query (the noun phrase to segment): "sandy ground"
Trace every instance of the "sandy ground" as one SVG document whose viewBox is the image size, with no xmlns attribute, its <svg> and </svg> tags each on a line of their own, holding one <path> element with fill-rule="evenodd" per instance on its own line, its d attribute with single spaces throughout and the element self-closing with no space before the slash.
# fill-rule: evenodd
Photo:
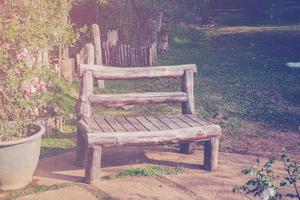
<svg viewBox="0 0 300 200">
<path fill-rule="evenodd" d="M 116 148 L 104 150 L 102 175 L 103 177 L 129 167 L 136 166 L 142 166 L 155 164 L 159 164 L 165 166 L 175 166 L 180 165 L 186 168 L 185 172 L 180 174 L 161 177 L 136 177 L 118 178 L 110 180 L 104 178 L 99 185 L 93 186 L 82 184 L 84 173 L 84 169 L 74 166 L 75 153 L 73 152 L 54 157 L 41 159 L 34 177 L 34 183 L 48 185 L 67 182 L 71 182 L 70 186 L 57 190 L 50 191 L 28 195 L 18 198 L 24 200 L 75 200 L 88 199 L 92 200 L 97 199 L 170 199 L 174 199 L 221 200 L 245 200 L 250 198 L 232 192 L 233 187 L 241 184 L 245 182 L 247 178 L 239 173 L 243 168 L 249 168 L 255 161 L 257 157 L 228 153 L 220 153 L 219 164 L 219 170 L 214 172 L 209 172 L 202 169 L 203 151 L 198 149 L 194 155 L 187 155 L 179 154 L 176 149 L 160 147 L 147 147 L 143 148 L 131 147 L 129 148 Z M 4 198 L 10 193 L 1 193 L 0 197 Z"/>
</svg>

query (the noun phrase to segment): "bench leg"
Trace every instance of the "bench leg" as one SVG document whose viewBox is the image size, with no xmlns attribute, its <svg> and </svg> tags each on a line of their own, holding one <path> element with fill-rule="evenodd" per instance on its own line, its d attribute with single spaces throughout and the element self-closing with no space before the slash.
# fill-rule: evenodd
<svg viewBox="0 0 300 200">
<path fill-rule="evenodd" d="M 75 162 L 76 166 L 82 167 L 84 166 L 84 162 L 86 153 L 85 150 L 86 152 L 86 142 L 79 129 L 77 131 L 77 145 L 76 156 L 76 160 Z"/>
<path fill-rule="evenodd" d="M 195 142 L 192 142 L 188 143 L 181 143 L 179 144 L 180 148 L 180 153 L 187 154 L 193 154 L 195 152 L 196 144 Z"/>
<path fill-rule="evenodd" d="M 86 153 L 87 155 L 86 154 L 85 173 L 85 182 L 89 184 L 96 184 L 100 182 L 101 163 L 101 156 L 102 148 L 99 146 L 93 146 L 89 147 Z"/>
<path fill-rule="evenodd" d="M 219 142 L 219 138 L 213 138 L 208 141 L 205 141 L 204 148 L 204 169 L 211 171 L 216 170 L 218 166 L 218 160 Z"/>
</svg>

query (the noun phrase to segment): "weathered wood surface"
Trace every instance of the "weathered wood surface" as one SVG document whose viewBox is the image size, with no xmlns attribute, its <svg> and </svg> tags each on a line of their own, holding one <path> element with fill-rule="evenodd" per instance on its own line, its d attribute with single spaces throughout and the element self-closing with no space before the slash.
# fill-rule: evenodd
<svg viewBox="0 0 300 200">
<path fill-rule="evenodd" d="M 63 58 L 61 61 L 61 65 L 59 69 L 60 69 L 60 75 L 66 79 L 67 80 L 71 82 L 72 82 L 75 76 L 75 74 L 74 59 L 72 58 Z"/>
<path fill-rule="evenodd" d="M 119 41 L 118 30 L 109 30 L 107 34 L 107 41 L 105 42 L 112 44 L 110 45 L 116 46 L 118 41 Z"/>
<path fill-rule="evenodd" d="M 92 132 L 92 131 L 86 123 L 77 123 L 77 136 L 76 140 L 77 144 L 76 153 L 76 157 L 75 164 L 80 167 L 83 167 L 85 163 L 86 152 L 87 146 L 87 142 L 88 142 L 86 138 L 83 138 L 88 134 L 86 133 Z"/>
<path fill-rule="evenodd" d="M 152 45 L 147 45 L 135 47 L 130 46 L 129 44 L 125 44 L 117 43 L 114 45 L 108 42 L 102 42 L 103 56 L 104 54 L 103 64 L 106 65 L 124 67 L 143 67 L 150 66 L 154 63 L 150 63 L 150 61 L 155 60 L 157 55 L 149 52 L 154 50 L 153 49 Z"/>
<path fill-rule="evenodd" d="M 90 28 L 94 46 L 95 48 L 95 64 L 100 65 L 104 64 L 103 63 L 102 56 L 101 41 L 100 34 L 100 30 L 99 25 L 95 24 L 92 24 Z"/>
<path fill-rule="evenodd" d="M 89 98 L 93 93 L 93 72 L 90 70 L 86 70 L 88 71 L 85 71 L 82 77 L 81 84 L 81 93 L 80 91 L 81 96 L 80 97 L 81 101 L 80 112 L 80 116 L 85 117 L 91 117 L 92 115 L 92 111 L 91 104 L 89 100 Z M 93 64 L 94 62 L 94 46 L 91 44 L 86 44 L 85 47 L 87 54 L 85 58 L 87 63 L 89 64 Z"/>
<path fill-rule="evenodd" d="M 187 123 L 185 119 L 190 119 L 189 117 L 185 118 L 173 115 L 174 116 L 130 117 L 104 118 L 86 118 L 80 121 L 81 127 L 89 127 L 89 131 L 87 131 L 87 137 L 89 144 L 107 146 L 122 146 L 138 144 L 152 144 L 175 143 L 207 139 L 221 135 L 221 128 L 217 125 L 210 124 L 208 125 L 201 125 L 196 121 L 197 126 L 193 126 Z M 193 114 L 193 118 L 203 120 L 199 117 Z M 184 147 L 187 149 L 190 147 Z"/>
<path fill-rule="evenodd" d="M 219 139 L 222 133 L 220 126 L 207 121 L 195 114 L 194 97 L 194 74 L 197 70 L 196 65 L 161 66 L 144 68 L 142 67 L 132 68 L 106 67 L 92 64 L 93 58 L 89 53 L 87 59 L 91 64 L 84 64 L 80 65 L 80 75 L 82 79 L 80 102 L 81 102 L 81 119 L 78 124 L 77 159 L 77 163 L 85 163 L 86 167 L 86 182 L 94 184 L 100 180 L 101 147 L 126 146 L 136 146 L 151 145 L 174 144 L 179 143 L 180 147 L 180 152 L 189 154 L 194 152 L 195 148 L 195 141 L 205 141 L 204 169 L 213 170 L 217 169 Z M 150 78 L 182 78 L 182 88 L 180 92 L 133 93 L 131 94 L 94 94 L 93 89 L 93 83 L 94 79 L 107 80 L 120 80 Z M 182 103 L 182 115 L 126 117 L 107 118 L 105 117 L 92 117 L 92 113 L 91 109 L 92 105 L 98 105 L 108 107 L 121 106 L 135 104 L 148 104 L 151 103 Z M 142 62 L 140 59 L 136 59 L 134 65 L 139 66 Z M 88 52 L 93 52 L 93 45 L 86 47 Z M 136 58 L 138 57 L 138 53 L 130 51 L 131 55 Z M 122 63 L 122 53 L 119 52 L 119 59 L 121 65 Z M 118 57 L 114 52 L 114 58 Z"/>
<path fill-rule="evenodd" d="M 119 94 L 95 94 L 90 96 L 89 99 L 92 105 L 99 105 L 103 107 L 119 107 L 129 105 L 142 105 L 146 104 L 163 103 L 177 103 L 186 102 L 188 98 L 186 93 L 182 92 L 165 92 L 163 93 L 141 93 Z"/>
<path fill-rule="evenodd" d="M 188 99 L 186 102 L 182 103 L 182 113 L 185 114 L 193 114 L 195 113 L 194 96 L 194 72 L 191 70 L 186 70 L 183 77 L 182 82 L 182 91 L 188 94 Z"/>
<path fill-rule="evenodd" d="M 215 137 L 205 142 L 204 147 L 204 168 L 211 171 L 216 170 L 218 166 L 218 160 L 219 142 L 219 137 Z"/>
<path fill-rule="evenodd" d="M 166 144 L 184 143 L 185 142 L 201 140 L 206 140 L 211 138 L 221 136 L 221 129 L 216 125 L 209 125 L 209 127 L 197 127 L 178 129 L 173 130 L 157 131 L 148 131 L 126 132 L 125 127 L 123 132 L 107 133 L 90 133 L 87 135 L 88 139 L 88 143 L 94 145 L 100 145 L 104 147 L 115 146 L 149 145 Z"/>
<path fill-rule="evenodd" d="M 98 65 L 103 65 L 102 51 L 101 44 L 101 37 L 99 25 L 95 24 L 92 24 L 90 28 L 94 46 L 95 60 L 95 64 Z M 103 80 L 98 80 L 98 87 L 103 89 L 104 87 L 105 89 L 105 84 Z"/>
<path fill-rule="evenodd" d="M 118 117 L 114 118 L 106 117 L 95 117 L 85 118 L 80 121 L 81 127 L 84 127 L 87 133 L 111 133 L 120 132 L 116 126 L 120 126 L 124 127 L 125 122 L 131 125 L 135 128 L 134 132 L 142 132 L 161 131 L 178 129 L 189 128 L 205 127 L 205 131 L 206 130 L 210 131 L 206 133 L 214 132 L 214 129 L 211 129 L 216 125 L 212 123 L 208 122 L 204 125 L 203 124 L 204 119 L 197 115 L 165 115 L 161 116 L 150 116 L 128 117 Z M 124 132 L 124 129 L 120 130 Z M 131 130 L 126 132 L 132 132 Z M 122 123 L 119 122 L 122 121 Z"/>
<path fill-rule="evenodd" d="M 101 163 L 102 149 L 100 146 L 89 146 L 86 152 L 86 163 L 87 161 L 85 168 L 85 182 L 94 185 L 100 182 Z"/>
<path fill-rule="evenodd" d="M 191 143 L 182 143 L 178 144 L 180 145 L 180 153 L 187 154 L 192 154 L 194 153 L 196 148 L 196 144 L 193 142 L 189 142 Z"/>
<path fill-rule="evenodd" d="M 186 93 L 188 98 L 187 97 L 187 101 L 183 102 L 182 105 L 182 113 L 185 114 L 193 114 L 195 113 L 194 94 L 194 72 L 190 70 L 186 70 L 183 76 L 182 81 L 182 91 Z M 190 142 L 192 143 L 186 143 L 180 144 L 180 152 L 187 154 L 193 154 L 195 151 L 196 146 L 194 142 Z M 193 119 L 190 120 L 189 119 L 187 123 L 188 123 L 193 126 L 194 125 L 197 123 L 193 122 Z M 185 118 L 187 117 L 185 116 L 181 116 Z"/>
<path fill-rule="evenodd" d="M 80 65 L 80 76 L 82 76 L 83 72 L 88 70 L 92 70 L 94 78 L 98 79 L 109 80 L 115 80 L 122 79 L 127 80 L 132 79 L 155 78 L 175 78 L 182 77 L 188 69 L 191 72 L 196 73 L 197 69 L 196 65 L 192 64 L 172 66 L 163 66 L 151 67 L 143 68 L 145 67 L 127 68 L 112 67 L 104 66 L 100 67 L 96 65 L 89 65 L 84 64 Z"/>
</svg>

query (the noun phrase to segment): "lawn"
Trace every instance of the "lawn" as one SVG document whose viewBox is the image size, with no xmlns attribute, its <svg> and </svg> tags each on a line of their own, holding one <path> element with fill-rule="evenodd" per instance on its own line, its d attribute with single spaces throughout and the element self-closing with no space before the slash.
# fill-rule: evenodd
<svg viewBox="0 0 300 200">
<path fill-rule="evenodd" d="M 300 140 L 298 136 L 300 123 L 300 69 L 293 69 L 286 67 L 284 63 L 300 61 L 299 55 L 300 47 L 300 26 L 267 27 L 201 28 L 176 25 L 166 25 L 170 40 L 170 50 L 159 58 L 157 65 L 168 65 L 188 63 L 195 63 L 198 67 L 198 72 L 195 81 L 195 100 L 197 112 L 210 120 L 220 124 L 224 130 L 224 135 L 221 145 L 223 151 L 262 155 L 278 154 L 281 148 L 285 148 L 295 155 L 299 149 Z M 155 79 L 154 80 L 132 81 L 107 81 L 106 86 L 104 93 L 154 91 L 172 91 L 180 88 L 179 81 L 171 79 L 167 80 Z M 114 110 L 97 109 L 97 114 L 122 115 L 180 113 L 180 106 L 170 106 L 160 105 L 158 106 L 141 106 L 121 108 Z M 44 139 L 44 147 L 48 149 L 53 145 L 56 152 L 63 152 L 75 146 L 69 141 L 73 140 L 69 137 L 59 139 L 49 138 Z M 63 142 L 63 148 L 56 147 Z M 47 151 L 43 155 L 48 155 Z"/>
</svg>

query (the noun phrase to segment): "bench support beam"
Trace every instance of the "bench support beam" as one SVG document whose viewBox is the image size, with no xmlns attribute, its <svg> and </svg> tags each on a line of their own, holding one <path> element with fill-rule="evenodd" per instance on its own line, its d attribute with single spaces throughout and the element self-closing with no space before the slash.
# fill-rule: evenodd
<svg viewBox="0 0 300 200">
<path fill-rule="evenodd" d="M 87 151 L 86 154 L 85 173 L 85 182 L 89 184 L 96 185 L 94 184 L 100 183 L 101 162 L 101 157 L 102 149 L 100 146 L 90 146 Z"/>
<path fill-rule="evenodd" d="M 187 101 L 182 103 L 182 113 L 185 114 L 194 114 L 195 112 L 194 95 L 194 72 L 191 70 L 186 70 L 182 78 L 182 92 L 185 92 L 187 95 Z"/>
<path fill-rule="evenodd" d="M 218 160 L 219 142 L 219 138 L 213 138 L 205 142 L 204 147 L 204 169 L 211 171 L 217 170 L 218 164 Z"/>
<path fill-rule="evenodd" d="M 191 70 L 186 70 L 182 78 L 182 87 L 181 91 L 186 93 L 187 95 L 187 101 L 182 103 L 182 114 L 193 114 L 195 113 L 194 94 L 194 72 Z M 195 152 L 196 146 L 194 142 L 190 142 L 192 143 L 184 143 L 180 144 L 180 152 L 186 154 L 192 154 Z"/>
<path fill-rule="evenodd" d="M 85 156 L 86 146 L 86 142 L 83 137 L 80 129 L 78 127 L 77 134 L 77 143 L 76 156 L 76 160 L 75 162 L 76 166 L 81 167 L 85 166 L 84 165 Z"/>
<path fill-rule="evenodd" d="M 180 153 L 187 154 L 193 154 L 195 152 L 195 148 L 196 144 L 195 142 L 191 142 L 189 143 L 183 143 L 179 144 L 180 148 Z"/>
</svg>

